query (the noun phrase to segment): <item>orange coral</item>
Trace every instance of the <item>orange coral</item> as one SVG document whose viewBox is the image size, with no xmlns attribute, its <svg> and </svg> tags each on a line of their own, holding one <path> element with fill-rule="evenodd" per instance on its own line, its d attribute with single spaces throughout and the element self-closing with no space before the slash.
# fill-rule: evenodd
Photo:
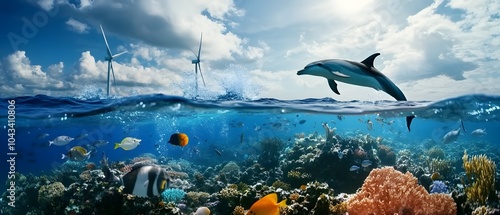
<svg viewBox="0 0 500 215">
<path fill-rule="evenodd" d="M 366 179 L 360 191 L 348 200 L 348 215 L 381 214 L 397 214 L 401 215 L 405 214 L 429 214 L 452 215 L 456 214 L 456 205 L 454 201 L 449 195 L 443 194 L 429 194 L 424 187 L 418 185 L 417 180 L 410 172 L 404 174 L 390 167 L 378 169 L 372 170 Z"/>
</svg>

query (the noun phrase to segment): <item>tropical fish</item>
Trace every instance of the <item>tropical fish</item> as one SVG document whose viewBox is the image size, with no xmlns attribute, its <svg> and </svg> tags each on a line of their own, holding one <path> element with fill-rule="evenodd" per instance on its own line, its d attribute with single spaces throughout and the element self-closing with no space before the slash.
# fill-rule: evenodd
<svg viewBox="0 0 500 215">
<path fill-rule="evenodd" d="M 355 165 L 352 165 L 349 170 L 349 171 L 354 172 L 352 171 L 356 171 L 360 169 L 360 167 Z"/>
<path fill-rule="evenodd" d="M 66 154 L 62 154 L 62 158 L 60 159 L 66 159 L 66 158 L 73 161 L 79 161 L 77 162 L 83 161 L 89 158 L 91 153 L 92 152 L 86 152 L 88 151 L 84 148 L 80 146 L 73 146 Z"/>
<path fill-rule="evenodd" d="M 160 195 L 166 188 L 168 189 L 170 185 L 170 180 L 166 170 L 157 165 L 145 164 L 140 163 L 133 166 L 131 170 L 122 177 L 124 187 L 123 192 L 126 193 L 131 194 L 142 197 L 152 197 Z"/>
<path fill-rule="evenodd" d="M 339 159 L 342 159 L 344 154 L 342 151 L 338 150 L 337 153 Z"/>
<path fill-rule="evenodd" d="M 222 154 L 218 149 L 214 149 L 214 150 L 216 153 L 217 154 L 220 156 L 222 156 Z"/>
<path fill-rule="evenodd" d="M 187 145 L 189 140 L 188 136 L 186 134 L 182 133 L 175 133 L 171 135 L 169 140 L 168 143 L 170 143 L 170 144 L 183 147 Z"/>
<path fill-rule="evenodd" d="M 106 140 L 98 140 L 96 141 L 95 141 L 91 144 L 95 147 L 101 147 L 106 145 L 110 142 Z"/>
<path fill-rule="evenodd" d="M 303 124 L 307 121 L 303 119 L 304 120 L 301 120 L 300 119 L 299 124 Z"/>
<path fill-rule="evenodd" d="M 369 119 L 366 121 L 368 130 L 371 131 L 373 128 L 373 122 Z"/>
<path fill-rule="evenodd" d="M 73 138 L 68 136 L 62 135 L 63 136 L 59 136 L 54 139 L 55 140 L 49 141 L 49 146 L 52 145 L 63 146 L 67 144 L 73 140 L 75 139 Z"/>
<path fill-rule="evenodd" d="M 340 115 L 337 115 L 337 119 L 341 121 L 344 119 L 344 116 Z"/>
<path fill-rule="evenodd" d="M 43 139 L 49 136 L 49 134 L 47 133 L 40 133 L 42 134 L 38 134 L 37 137 L 39 139 Z"/>
<path fill-rule="evenodd" d="M 278 198 L 276 193 L 272 193 L 265 196 L 253 204 L 249 210 L 246 214 L 247 215 L 278 215 L 279 213 L 279 208 L 282 207 L 286 207 L 286 199 L 282 200 L 281 202 L 277 203 Z"/>
<path fill-rule="evenodd" d="M 210 210 L 206 207 L 199 207 L 196 211 L 194 215 L 208 215 L 210 214 Z"/>
<path fill-rule="evenodd" d="M 486 129 L 476 129 L 470 133 L 474 136 L 479 137 L 483 136 L 487 134 L 485 130 Z"/>
<path fill-rule="evenodd" d="M 443 136 L 442 141 L 443 144 L 447 144 L 453 142 L 457 140 L 460 134 L 460 128 L 458 128 L 456 129 L 451 131 L 447 133 Z"/>
<path fill-rule="evenodd" d="M 141 139 L 134 138 L 130 137 L 126 137 L 119 143 L 115 143 L 114 149 L 116 149 L 120 147 L 125 150 L 130 150 L 134 149 L 140 144 L 141 140 Z"/>
<path fill-rule="evenodd" d="M 361 166 L 366 168 L 367 167 L 372 165 L 372 161 L 368 160 L 363 160 L 361 164 Z"/>
<path fill-rule="evenodd" d="M 442 179 L 442 177 L 438 172 L 434 172 L 431 176 L 431 178 L 433 181 Z"/>
<path fill-rule="evenodd" d="M 75 140 L 79 140 L 84 138 L 88 136 L 88 134 L 87 133 L 83 133 L 75 137 Z"/>
<path fill-rule="evenodd" d="M 113 183 L 117 182 L 121 182 L 121 178 L 117 176 L 115 176 L 109 167 L 107 157 L 106 158 L 105 153 L 103 150 L 102 154 L 102 158 L 100 162 L 101 164 L 101 169 L 105 177 L 106 178 L 104 178 L 106 182 L 113 182 Z"/>
<path fill-rule="evenodd" d="M 109 168 L 108 161 L 106 157 L 104 151 L 101 162 L 102 170 L 105 176 L 104 180 L 107 182 L 114 182 L 112 183 L 120 182 L 124 186 L 123 191 L 125 193 L 131 194 L 142 197 L 152 197 L 160 195 L 164 190 L 170 188 L 170 179 L 167 173 L 166 169 L 159 167 L 161 166 L 156 165 L 140 163 L 135 164 L 129 172 L 122 176 L 116 174 Z"/>
</svg>

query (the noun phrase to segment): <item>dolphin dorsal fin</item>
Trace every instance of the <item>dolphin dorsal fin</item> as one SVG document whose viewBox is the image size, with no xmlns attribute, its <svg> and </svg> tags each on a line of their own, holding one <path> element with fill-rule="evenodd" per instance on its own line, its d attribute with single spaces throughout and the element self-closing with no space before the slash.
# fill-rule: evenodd
<svg viewBox="0 0 500 215">
<path fill-rule="evenodd" d="M 373 64 L 376 57 L 380 55 L 380 53 L 375 53 L 373 54 L 365 59 L 366 60 L 364 60 L 360 62 L 368 67 L 366 68 L 374 68 Z"/>
</svg>

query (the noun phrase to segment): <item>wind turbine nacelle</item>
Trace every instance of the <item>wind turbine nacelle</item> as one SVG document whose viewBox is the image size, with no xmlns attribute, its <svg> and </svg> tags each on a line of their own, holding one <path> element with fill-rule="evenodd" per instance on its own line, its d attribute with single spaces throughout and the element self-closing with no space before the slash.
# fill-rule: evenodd
<svg viewBox="0 0 500 215">
<path fill-rule="evenodd" d="M 196 64 L 200 62 L 200 60 L 196 59 L 194 60 L 192 60 L 192 64 Z"/>
<path fill-rule="evenodd" d="M 112 60 L 112 58 L 108 56 L 107 57 L 106 55 L 105 60 L 108 61 Z"/>
</svg>

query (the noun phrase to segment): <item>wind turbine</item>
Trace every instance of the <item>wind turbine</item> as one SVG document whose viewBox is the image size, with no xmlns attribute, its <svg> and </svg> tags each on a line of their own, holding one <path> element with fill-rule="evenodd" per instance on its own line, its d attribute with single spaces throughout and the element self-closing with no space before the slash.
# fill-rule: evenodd
<svg viewBox="0 0 500 215">
<path fill-rule="evenodd" d="M 196 95 L 198 95 L 198 69 L 199 69 L 202 80 L 205 87 L 206 87 L 205 82 L 203 77 L 201 68 L 200 63 L 200 58 L 202 42 L 202 32 L 201 34 L 199 47 L 198 54 L 191 50 L 197 59 L 192 60 L 192 64 L 196 65 L 195 66 L 195 73 L 196 91 Z"/>
<path fill-rule="evenodd" d="M 105 58 L 106 61 L 108 61 L 107 80 L 107 96 L 109 96 L 110 86 L 110 70 L 112 73 L 113 77 L 113 81 L 116 86 L 115 76 L 113 67 L 112 63 L 113 59 L 127 52 L 128 51 L 126 51 L 113 55 L 112 54 L 107 41 L 105 34 L 103 30 L 102 25 L 100 25 L 100 27 L 104 40 L 107 50 L 107 55 Z"/>
</svg>

